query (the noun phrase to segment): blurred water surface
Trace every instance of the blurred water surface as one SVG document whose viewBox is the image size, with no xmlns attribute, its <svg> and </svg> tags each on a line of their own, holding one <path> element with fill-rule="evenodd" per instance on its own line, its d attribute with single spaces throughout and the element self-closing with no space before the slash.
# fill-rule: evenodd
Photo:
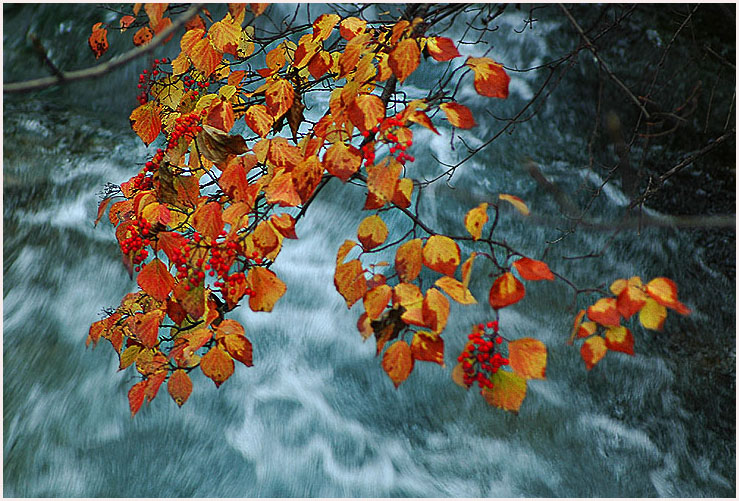
<svg viewBox="0 0 739 501">
<path fill-rule="evenodd" d="M 533 381 L 518 417 L 492 409 L 475 393 L 461 390 L 449 380 L 453 359 L 461 349 L 470 325 L 491 317 L 484 301 L 490 282 L 483 265 L 470 287 L 481 304 L 463 308 L 454 305 L 445 336 L 447 367 L 419 363 L 411 377 L 396 390 L 380 367 L 372 342 L 362 343 L 355 327 L 357 308 L 349 311 L 333 286 L 335 252 L 362 219 L 362 191 L 332 181 L 298 228 L 299 240 L 288 242 L 274 268 L 289 288 L 271 314 L 233 311 L 254 344 L 254 368 L 237 367 L 235 375 L 218 390 L 201 374 L 194 376 L 194 394 L 181 410 L 163 393 L 131 420 L 125 393 L 135 380 L 131 371 L 117 372 L 117 358 L 105 341 L 94 351 L 83 346 L 89 324 L 135 286 L 122 267 L 111 226 L 93 227 L 100 188 L 107 182 L 124 182 L 146 158 L 146 149 L 128 127 L 127 114 L 134 105 L 136 68 L 132 65 L 111 77 L 32 95 L 4 98 L 3 191 L 4 496 L 31 497 L 352 497 L 356 496 L 489 497 L 573 497 L 734 496 L 735 490 L 734 382 L 721 378 L 707 358 L 678 356 L 668 347 L 709 345 L 733 362 L 735 355 L 735 300 L 733 284 L 704 262 L 701 244 L 691 233 L 652 227 L 640 233 L 579 232 L 552 249 L 552 267 L 582 285 L 631 276 L 671 276 L 680 286 L 681 298 L 695 310 L 689 318 L 670 314 L 663 333 L 648 333 L 635 326 L 636 357 L 611 352 L 595 369 L 586 373 L 576 348 L 565 346 L 572 319 L 569 288 L 556 284 L 530 284 L 526 300 L 502 313 L 502 323 L 509 338 L 535 336 L 549 345 L 548 381 Z M 452 182 L 423 192 L 422 214 L 434 228 L 458 228 L 466 210 L 505 191 L 529 201 L 533 212 L 555 214 L 556 206 L 520 166 L 525 157 L 535 158 L 550 179 L 572 194 L 581 186 L 597 187 L 603 179 L 586 169 L 589 124 L 583 117 L 588 104 L 571 101 L 587 76 L 569 75 L 538 116 L 505 135 L 456 174 Z M 54 45 L 86 39 L 89 26 L 107 14 L 90 6 L 4 6 L 5 81 L 23 78 L 23 59 L 31 57 L 22 38 L 30 28 Z M 522 12 L 510 12 L 497 19 L 501 31 L 494 56 L 511 67 L 530 67 L 570 43 L 554 20 L 520 35 Z M 492 103 L 465 89 L 457 97 L 473 109 L 480 125 L 467 138 L 481 144 L 499 124 L 483 110 L 505 116 L 530 98 L 543 76 L 533 73 L 513 73 L 510 100 Z M 440 126 L 441 136 L 417 131 L 416 178 L 442 173 L 436 160 L 453 161 L 462 154 L 449 148 L 450 128 Z M 498 230 L 514 245 L 535 256 L 556 233 L 552 228 L 531 225 L 511 211 L 505 213 Z M 611 184 L 592 211 L 605 221 L 618 217 L 628 200 Z M 85 46 L 58 53 L 64 67 L 89 65 Z M 583 254 L 606 247 L 601 259 L 564 261 L 560 256 Z M 429 75 L 409 80 L 409 93 Z M 408 222 L 388 218 L 401 232 Z M 471 46 L 463 53 L 476 55 L 481 49 Z"/>
</svg>

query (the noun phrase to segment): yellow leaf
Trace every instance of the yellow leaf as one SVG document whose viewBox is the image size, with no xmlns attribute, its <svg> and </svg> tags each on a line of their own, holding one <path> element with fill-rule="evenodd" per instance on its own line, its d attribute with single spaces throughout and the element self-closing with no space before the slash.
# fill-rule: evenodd
<svg viewBox="0 0 739 501">
<path fill-rule="evenodd" d="M 434 285 L 439 288 L 460 304 L 476 304 L 477 302 L 469 290 L 464 284 L 449 276 L 443 276 L 436 281 Z"/>
<path fill-rule="evenodd" d="M 342 264 L 337 264 L 334 276 L 334 283 L 337 290 L 344 298 L 349 309 L 357 301 L 364 296 L 367 290 L 367 282 L 364 274 L 364 270 L 360 261 L 355 259 Z"/>
<path fill-rule="evenodd" d="M 528 216 L 530 213 L 529 209 L 523 200 L 513 195 L 505 194 L 500 194 L 498 199 L 506 201 L 513 205 L 519 212 L 525 216 Z"/>
<path fill-rule="evenodd" d="M 400 282 L 409 282 L 416 279 L 421 270 L 422 264 L 422 242 L 419 238 L 408 241 L 397 248 L 395 259 L 395 266 Z"/>
<path fill-rule="evenodd" d="M 482 390 L 483 396 L 490 405 L 501 409 L 517 413 L 526 395 L 527 384 L 525 379 L 511 372 L 500 370 L 491 376 L 492 388 L 485 388 Z"/>
<path fill-rule="evenodd" d="M 388 235 L 388 231 L 387 227 L 380 217 L 376 215 L 366 217 L 361 223 L 358 228 L 358 238 L 366 252 L 382 244 L 386 239 Z"/>
<path fill-rule="evenodd" d="M 451 276 L 455 271 L 460 262 L 460 249 L 456 242 L 450 238 L 442 235 L 433 235 L 427 241 L 423 249 L 423 263 L 429 268 L 440 273 Z"/>
<path fill-rule="evenodd" d="M 481 237 L 482 229 L 485 224 L 488 220 L 487 210 L 488 204 L 482 202 L 479 206 L 468 211 L 464 219 L 464 223 L 467 230 L 474 239 L 477 240 Z"/>
<path fill-rule="evenodd" d="M 388 62 L 390 67 L 400 82 L 404 81 L 413 73 L 420 63 L 420 51 L 417 43 L 415 39 L 409 38 L 402 41 L 390 52 Z"/>
<path fill-rule="evenodd" d="M 450 306 L 448 301 L 444 295 L 435 288 L 429 288 L 427 292 L 422 304 L 422 314 L 425 325 L 429 327 L 433 332 L 440 333 L 445 327 L 448 319 Z"/>
<path fill-rule="evenodd" d="M 286 285 L 270 270 L 260 267 L 255 267 L 250 269 L 247 278 L 247 285 L 254 291 L 254 295 L 250 296 L 249 301 L 249 305 L 252 311 L 272 311 L 275 304 L 286 291 Z"/>
<path fill-rule="evenodd" d="M 644 305 L 639 312 L 639 319 L 642 325 L 647 329 L 661 331 L 668 312 L 665 307 L 653 299 L 651 298 L 647 298 Z"/>
<path fill-rule="evenodd" d="M 541 341 L 531 338 L 522 338 L 508 343 L 508 358 L 511 369 L 517 374 L 526 379 L 546 379 L 546 373 L 547 353 L 546 346 Z"/>
</svg>

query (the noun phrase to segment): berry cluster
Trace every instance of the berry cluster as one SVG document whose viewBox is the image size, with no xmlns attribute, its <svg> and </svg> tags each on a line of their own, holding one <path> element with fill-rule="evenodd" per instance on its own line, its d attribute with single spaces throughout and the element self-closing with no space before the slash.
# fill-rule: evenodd
<svg viewBox="0 0 739 501">
<path fill-rule="evenodd" d="M 190 114 L 179 116 L 175 121 L 175 126 L 169 138 L 167 146 L 168 150 L 173 149 L 177 144 L 180 137 L 186 137 L 186 139 L 191 140 L 195 137 L 196 134 L 202 131 L 202 126 L 198 124 L 199 116 L 197 113 L 190 113 Z"/>
<path fill-rule="evenodd" d="M 161 71 L 158 65 L 168 63 L 169 61 L 166 57 L 161 59 L 154 59 L 151 68 L 151 72 L 145 68 L 139 76 L 139 80 L 137 85 L 138 89 L 141 89 L 141 93 L 137 97 L 139 104 L 144 105 L 148 100 L 148 94 L 151 87 L 151 76 L 157 76 Z"/>
<path fill-rule="evenodd" d="M 213 83 L 212 79 L 209 81 L 196 81 L 193 77 L 189 75 L 185 75 L 183 78 L 183 84 L 186 90 L 195 89 L 194 94 L 198 95 L 198 89 L 206 89 Z"/>
<path fill-rule="evenodd" d="M 404 123 L 400 119 L 399 114 L 392 117 L 387 117 L 371 129 L 361 132 L 362 136 L 366 138 L 381 131 L 385 133 L 384 138 L 390 145 L 390 154 L 394 155 L 398 152 L 396 159 L 404 166 L 407 160 L 411 162 L 416 161 L 414 157 L 405 153 L 405 149 L 413 145 L 412 139 L 401 144 L 397 135 L 390 131 L 392 128 L 403 127 Z M 374 143 L 370 142 L 361 147 L 362 155 L 365 160 L 365 165 L 370 165 L 375 161 Z"/>
<path fill-rule="evenodd" d="M 478 324 L 468 336 L 469 342 L 457 360 L 461 363 L 464 372 L 463 379 L 465 384 L 470 386 L 477 383 L 482 390 L 493 386 L 490 377 L 498 371 L 501 366 L 508 365 L 509 361 L 496 351 L 496 345 L 502 344 L 503 340 L 498 334 L 498 321 L 490 321 L 486 325 Z M 485 327 L 492 330 L 492 333 L 487 333 Z"/>
<path fill-rule="evenodd" d="M 132 187 L 135 190 L 147 190 L 152 188 L 153 176 L 148 175 L 154 173 L 158 168 L 164 156 L 164 152 L 162 149 L 158 149 L 156 154 L 151 160 L 146 162 L 144 167 L 136 176 L 131 179 Z"/>
<path fill-rule="evenodd" d="M 137 219 L 134 224 L 130 226 L 127 230 L 128 237 L 123 240 L 120 244 L 121 251 L 125 255 L 130 254 L 131 260 L 135 267 L 135 271 L 140 271 L 140 265 L 148 256 L 148 251 L 143 248 L 150 245 L 149 237 L 152 225 L 146 219 Z"/>
</svg>

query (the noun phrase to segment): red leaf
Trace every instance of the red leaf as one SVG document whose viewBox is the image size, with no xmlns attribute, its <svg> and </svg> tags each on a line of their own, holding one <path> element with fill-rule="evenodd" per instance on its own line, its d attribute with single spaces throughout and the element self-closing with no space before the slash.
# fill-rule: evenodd
<svg viewBox="0 0 739 501">
<path fill-rule="evenodd" d="M 192 382 L 188 374 L 184 370 L 178 369 L 172 373 L 168 382 L 168 391 L 170 395 L 177 404 L 177 405 L 181 407 L 189 397 L 192 391 Z"/>
<path fill-rule="evenodd" d="M 249 367 L 253 365 L 252 359 L 253 355 L 252 344 L 245 336 L 238 334 L 229 334 L 219 338 L 218 345 L 228 353 L 232 357 Z"/>
<path fill-rule="evenodd" d="M 473 69 L 474 75 L 474 86 L 478 94 L 489 97 L 501 98 L 503 99 L 508 98 L 510 77 L 506 73 L 501 64 L 497 63 L 491 59 L 486 57 L 478 58 L 469 57 L 464 65 Z"/>
<path fill-rule="evenodd" d="M 490 290 L 489 297 L 489 304 L 495 309 L 499 309 L 514 304 L 522 299 L 525 294 L 525 287 L 512 273 L 506 272 L 495 280 Z"/>
<path fill-rule="evenodd" d="M 541 280 L 554 280 L 554 276 L 546 263 L 528 258 L 524 257 L 514 262 L 514 266 L 517 270 L 523 279 L 532 281 Z"/>
<path fill-rule="evenodd" d="M 591 370 L 605 355 L 608 349 L 605 340 L 599 336 L 594 336 L 587 339 L 583 344 L 581 348 L 581 355 L 586 365 L 586 370 Z"/>
<path fill-rule="evenodd" d="M 436 363 L 444 367 L 444 342 L 439 334 L 425 331 L 417 331 L 414 335 L 411 345 L 411 350 L 413 358 L 420 361 L 428 361 Z"/>
<path fill-rule="evenodd" d="M 192 218 L 192 225 L 198 232 L 212 240 L 215 240 L 223 229 L 224 225 L 222 218 L 222 210 L 220 204 L 215 202 L 211 202 L 204 205 L 196 210 Z"/>
<path fill-rule="evenodd" d="M 634 339 L 630 330 L 623 326 L 607 328 L 605 337 L 607 349 L 622 352 L 634 356 Z"/>
<path fill-rule="evenodd" d="M 430 55 L 437 61 L 447 61 L 460 56 L 460 55 L 454 43 L 450 38 L 444 37 L 429 37 L 427 40 L 426 47 Z"/>
<path fill-rule="evenodd" d="M 145 392 L 147 384 L 147 380 L 145 380 L 135 384 L 129 391 L 128 394 L 129 405 L 131 413 L 132 419 L 139 410 L 144 402 Z"/>
<path fill-rule="evenodd" d="M 447 103 L 443 103 L 439 106 L 446 114 L 447 118 L 452 125 L 459 128 L 468 129 L 474 127 L 476 123 L 470 110 L 466 106 L 453 102 L 449 102 Z"/>
<path fill-rule="evenodd" d="M 593 305 L 587 309 L 587 316 L 593 321 L 605 326 L 615 326 L 619 325 L 621 316 L 617 308 L 617 298 L 601 298 Z"/>
<path fill-rule="evenodd" d="M 138 285 L 147 293 L 158 301 L 165 301 L 174 287 L 174 279 L 167 269 L 166 265 L 156 258 L 149 263 L 143 266 L 137 280 Z"/>
</svg>

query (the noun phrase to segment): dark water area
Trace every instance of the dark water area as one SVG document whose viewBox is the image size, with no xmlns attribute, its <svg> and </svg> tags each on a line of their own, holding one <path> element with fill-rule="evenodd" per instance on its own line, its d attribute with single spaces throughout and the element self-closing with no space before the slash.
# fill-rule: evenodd
<svg viewBox="0 0 739 501">
<path fill-rule="evenodd" d="M 140 60 L 107 77 L 31 94 L 3 97 L 3 496 L 7 497 L 734 497 L 736 493 L 736 338 L 735 229 L 646 227 L 639 231 L 578 231 L 552 246 L 562 225 L 532 224 L 509 211 L 498 229 L 510 244 L 538 258 L 547 246 L 549 265 L 576 283 L 597 285 L 631 275 L 672 277 L 693 313 L 685 318 L 671 312 L 662 332 L 646 331 L 634 323 L 635 357 L 612 352 L 590 372 L 585 370 L 577 349 L 565 344 L 572 324 L 571 290 L 559 283 L 531 285 L 525 300 L 501 313 L 510 338 L 534 336 L 549 346 L 547 381 L 532 381 L 519 416 L 492 409 L 474 392 L 465 392 L 450 381 L 452 358 L 461 351 L 470 325 L 491 317 L 487 302 L 463 308 L 454 304 L 445 333 L 447 365 L 420 364 L 397 391 L 382 370 L 372 342 L 364 343 L 356 331 L 357 307 L 348 310 L 332 284 L 336 251 L 364 217 L 362 190 L 331 182 L 298 227 L 298 240 L 286 244 L 274 269 L 289 289 L 271 314 L 234 310 L 254 345 L 255 367 L 241 368 L 218 390 L 201 373 L 194 377 L 194 393 L 180 410 L 164 392 L 131 420 L 126 395 L 135 378 L 131 370 L 119 372 L 117 356 L 105 342 L 93 350 L 83 346 L 89 325 L 135 287 L 123 268 L 113 230 L 106 222 L 92 226 L 103 185 L 128 180 L 151 153 L 129 128 L 128 115 L 134 107 Z M 467 209 L 508 192 L 527 200 L 534 214 L 557 217 L 557 200 L 522 168 L 527 158 L 578 204 L 586 203 L 620 159 L 604 126 L 607 113 L 616 112 L 627 134 L 639 113 L 608 77 L 600 84 L 598 64 L 585 50 L 574 60 L 557 67 L 554 90 L 536 105 L 537 115 L 506 132 L 451 179 L 425 191 L 420 213 L 433 227 L 458 229 Z M 693 6 L 642 5 L 597 41 L 601 56 L 630 88 L 648 89 L 664 47 L 672 43 L 660 69 L 654 106 L 666 114 L 693 105 L 674 132 L 636 143 L 629 156 L 643 184 L 735 127 L 735 74 L 722 59 L 735 63 L 735 5 L 702 5 L 674 43 L 671 38 Z M 495 22 L 492 57 L 509 67 L 511 94 L 506 102 L 488 100 L 463 87 L 456 99 L 472 108 L 479 126 L 460 134 L 474 147 L 502 127 L 494 116 L 513 116 L 537 91 L 549 70 L 517 71 L 556 60 L 577 47 L 578 35 L 555 5 L 532 11 L 511 6 Z M 58 67 L 77 70 L 95 63 L 86 42 L 92 23 L 116 17 L 95 5 L 3 4 L 4 82 L 49 74 L 26 38 L 31 31 L 41 38 Z M 735 213 L 735 143 L 734 138 L 679 173 L 644 208 L 647 215 L 730 215 Z M 461 143 L 450 149 L 451 128 L 442 123 L 439 137 L 423 129 L 414 132 L 415 178 L 433 177 L 466 154 Z M 630 200 L 619 177 L 602 187 L 588 215 L 598 221 L 619 221 Z M 570 11 L 586 28 L 607 24 L 630 7 L 578 5 Z M 403 86 L 411 96 L 422 92 L 435 76 L 432 68 L 413 76 Z M 469 286 L 476 298 L 485 298 L 491 282 L 483 265 Z M 126 51 L 130 37 L 111 37 L 111 51 Z M 460 47 L 462 54 L 480 56 L 489 46 Z M 408 222 L 388 216 L 388 225 L 400 233 Z M 457 22 L 445 36 L 460 37 L 466 25 Z M 597 259 L 569 260 L 564 257 L 600 253 Z M 294 6 L 272 5 L 286 16 Z M 665 132 L 671 124 L 655 123 L 655 132 Z M 313 19 L 322 7 L 310 7 Z"/>
</svg>

